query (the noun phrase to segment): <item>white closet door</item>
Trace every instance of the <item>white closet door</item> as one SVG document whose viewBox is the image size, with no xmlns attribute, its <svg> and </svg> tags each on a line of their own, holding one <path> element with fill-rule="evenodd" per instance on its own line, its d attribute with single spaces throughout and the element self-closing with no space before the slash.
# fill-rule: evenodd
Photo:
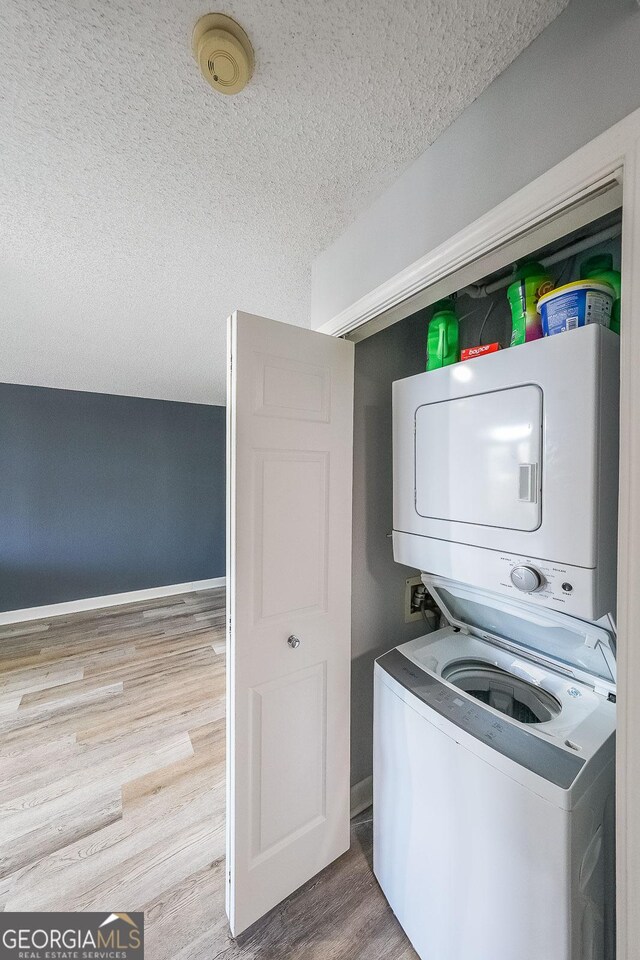
<svg viewBox="0 0 640 960">
<path fill-rule="evenodd" d="M 229 321 L 227 592 L 228 596 L 227 739 L 227 911 L 233 935 L 237 935 L 346 850 L 349 845 L 349 764 L 352 444 L 354 344 L 297 327 L 238 312 Z"/>
</svg>

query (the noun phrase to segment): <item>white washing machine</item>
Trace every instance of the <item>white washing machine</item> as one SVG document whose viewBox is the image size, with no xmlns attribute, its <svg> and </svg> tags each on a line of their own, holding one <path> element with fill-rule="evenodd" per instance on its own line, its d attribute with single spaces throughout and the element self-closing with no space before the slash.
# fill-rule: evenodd
<svg viewBox="0 0 640 960">
<path fill-rule="evenodd" d="M 612 960 L 614 953 L 614 839 L 615 643 L 612 629 L 444 579 L 423 577 L 451 626 L 402 645 L 381 657 L 375 665 L 374 749 L 374 872 L 392 908 L 422 960 Z"/>
</svg>

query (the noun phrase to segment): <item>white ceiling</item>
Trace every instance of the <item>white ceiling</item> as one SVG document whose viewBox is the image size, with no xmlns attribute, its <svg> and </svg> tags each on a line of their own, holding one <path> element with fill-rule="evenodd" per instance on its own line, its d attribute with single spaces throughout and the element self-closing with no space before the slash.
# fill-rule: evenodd
<svg viewBox="0 0 640 960">
<path fill-rule="evenodd" d="M 218 95 L 201 79 L 189 49 L 191 32 L 197 17 L 217 7 L 199 0 L 17 0 L 0 6 L 0 381 L 223 404 L 225 391 L 225 318 L 235 307 L 308 326 L 311 261 L 370 199 L 445 129 L 566 5 L 567 0 L 325 0 L 231 0 L 218 7 L 244 24 L 255 46 L 256 70 L 249 87 L 235 98 Z"/>
</svg>

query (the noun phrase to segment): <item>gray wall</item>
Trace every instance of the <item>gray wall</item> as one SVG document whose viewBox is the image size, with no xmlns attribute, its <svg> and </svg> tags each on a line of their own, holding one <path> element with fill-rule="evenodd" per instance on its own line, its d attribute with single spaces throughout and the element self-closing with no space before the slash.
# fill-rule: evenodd
<svg viewBox="0 0 640 960">
<path fill-rule="evenodd" d="M 317 327 L 470 223 L 640 106 L 640 8 L 635 0 L 575 0 L 456 121 L 313 263 L 312 327 Z M 422 632 L 421 624 L 403 625 L 404 579 L 413 572 L 392 562 L 391 542 L 385 538 L 392 526 L 390 382 L 424 368 L 426 317 L 411 318 L 356 346 L 356 392 L 355 393 L 352 650 L 352 784 L 371 774 L 372 672 L 374 657 L 395 644 Z"/>
<path fill-rule="evenodd" d="M 426 336 L 426 319 L 424 311 L 356 345 L 355 359 L 352 628 L 352 668 L 351 783 L 357 783 L 372 774 L 373 663 L 376 657 L 392 647 L 427 632 L 426 625 L 420 622 L 404 623 L 405 580 L 417 572 L 393 562 L 392 541 L 386 536 L 392 530 L 392 452 L 391 385 L 394 380 L 421 372 L 425 366 Z"/>
<path fill-rule="evenodd" d="M 640 106 L 640 8 L 635 0 L 573 0 L 566 9 L 460 117 L 457 121 L 400 176 L 313 264 L 312 324 L 314 328 L 426 253 Z"/>
<path fill-rule="evenodd" d="M 392 528 L 392 422 L 391 385 L 393 381 L 419 373 L 425 370 L 427 326 L 434 309 L 428 308 L 357 344 L 355 354 L 353 541 L 352 598 L 352 656 L 351 781 L 354 785 L 372 774 L 373 666 L 375 659 L 391 647 L 428 632 L 428 627 L 422 622 L 404 623 L 405 580 L 418 572 L 393 562 L 391 539 L 386 536 Z M 505 288 L 486 298 L 474 299 L 459 294 L 456 308 L 460 321 L 460 347 L 476 345 L 490 304 L 492 309 L 484 328 L 483 343 L 499 340 L 504 348 L 509 346 L 511 335 L 511 314 Z M 580 256 L 553 265 L 551 271 L 556 281 L 561 275 L 563 282 L 578 278 Z M 620 266 L 620 239 L 597 246 L 597 252 L 612 252 L 615 268 Z"/>
<path fill-rule="evenodd" d="M 0 611 L 16 609 L 223 576 L 225 572 L 225 409 L 221 407 L 4 384 L 0 384 Z"/>
<path fill-rule="evenodd" d="M 640 9 L 634 0 L 572 0 L 566 10 L 462 115 L 348 230 L 313 265 L 312 326 L 321 324 L 439 244 L 640 106 Z M 424 370 L 426 317 L 418 314 L 357 345 L 355 386 L 352 651 L 352 784 L 371 775 L 373 660 L 385 650 L 424 631 L 421 624 L 404 624 L 404 580 L 413 572 L 393 562 L 391 543 L 386 537 L 392 526 L 391 381 Z"/>
</svg>

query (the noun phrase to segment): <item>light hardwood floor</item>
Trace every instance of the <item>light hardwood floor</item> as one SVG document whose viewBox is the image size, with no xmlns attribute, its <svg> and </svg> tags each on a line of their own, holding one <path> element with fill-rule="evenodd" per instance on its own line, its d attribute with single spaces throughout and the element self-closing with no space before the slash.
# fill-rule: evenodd
<svg viewBox="0 0 640 960">
<path fill-rule="evenodd" d="M 75 615 L 0 627 L 0 909 L 144 911 L 147 960 L 410 960 L 416 957 L 386 904 L 371 871 L 371 815 L 363 814 L 353 825 L 351 850 L 237 941 L 230 940 L 224 909 L 224 590 L 212 590 Z"/>
</svg>

